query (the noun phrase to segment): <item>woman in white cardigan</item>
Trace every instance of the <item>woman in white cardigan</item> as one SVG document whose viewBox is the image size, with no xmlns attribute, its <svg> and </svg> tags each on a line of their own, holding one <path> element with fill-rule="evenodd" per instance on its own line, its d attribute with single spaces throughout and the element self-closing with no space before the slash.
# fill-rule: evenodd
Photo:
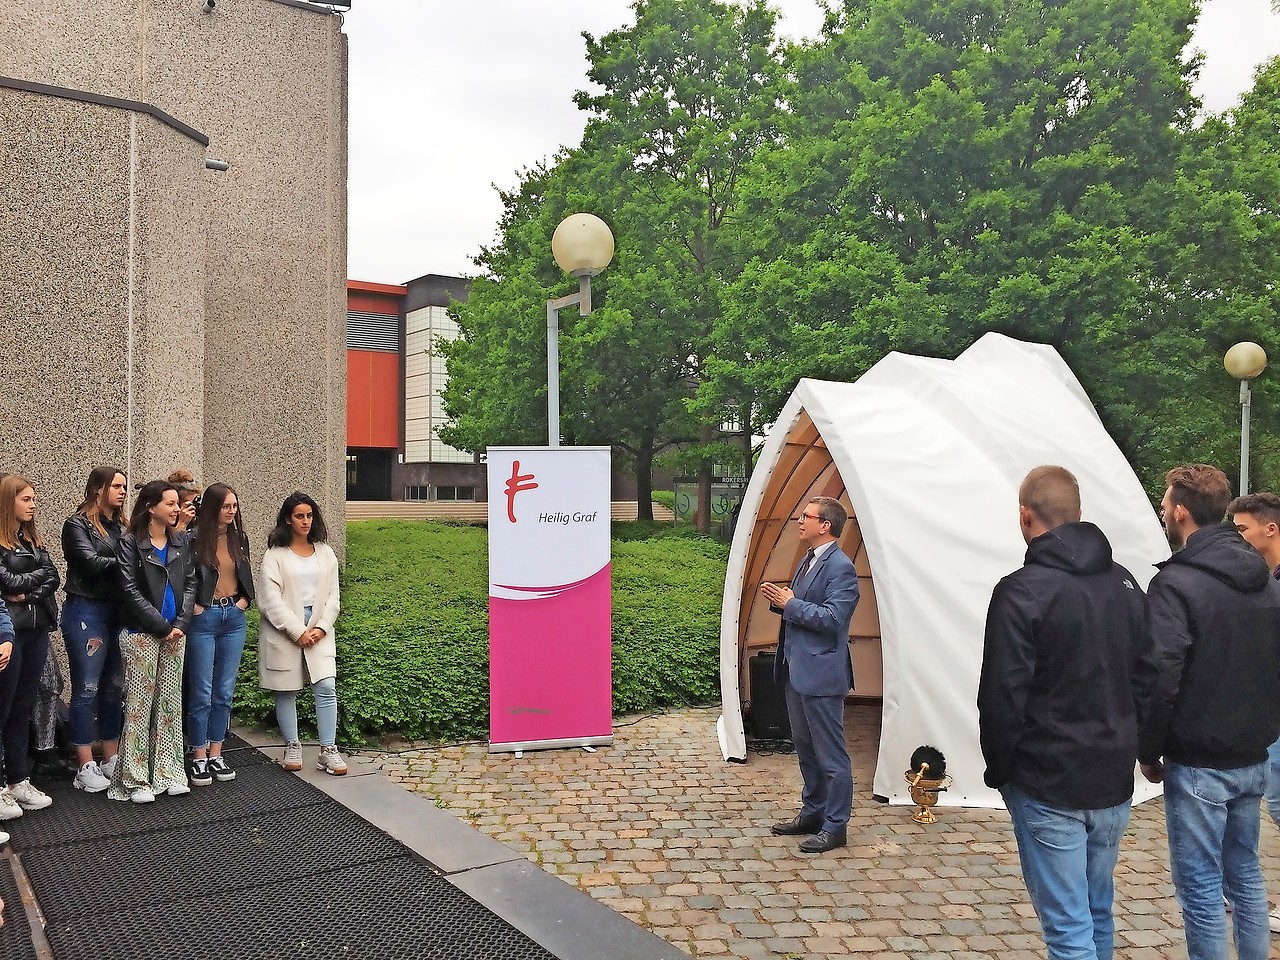
<svg viewBox="0 0 1280 960">
<path fill-rule="evenodd" d="M 327 532 L 317 503 L 305 494 L 297 491 L 284 500 L 262 561 L 262 575 L 259 587 L 260 630 L 259 669 L 261 687 L 275 692 L 277 722 L 286 742 L 282 765 L 287 770 L 300 770 L 303 764 L 296 705 L 297 693 L 309 682 L 314 693 L 320 746 L 317 769 L 338 777 L 347 773 L 347 763 L 336 747 L 337 717 L 335 621 L 340 607 L 337 557 L 326 542 Z"/>
</svg>

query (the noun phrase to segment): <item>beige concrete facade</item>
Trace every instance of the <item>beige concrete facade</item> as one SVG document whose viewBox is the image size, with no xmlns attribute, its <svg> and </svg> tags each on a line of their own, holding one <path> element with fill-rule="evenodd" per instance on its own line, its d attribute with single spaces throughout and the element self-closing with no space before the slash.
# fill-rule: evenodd
<svg viewBox="0 0 1280 960">
<path fill-rule="evenodd" d="M 62 520 L 77 504 L 87 470 L 96 463 L 121 464 L 137 482 L 189 465 L 203 483 L 225 480 L 238 488 L 256 555 L 282 498 L 295 489 L 308 490 L 324 507 L 336 549 L 343 548 L 345 479 L 346 41 L 339 17 L 322 8 L 285 0 L 219 0 L 213 12 L 202 11 L 202 0 L 145 0 L 105 7 L 54 0 L 14 0 L 0 23 L 0 153 L 7 174 L 0 188 L 0 349 L 9 372 L 0 386 L 0 468 L 27 472 L 39 487 L 42 531 L 55 540 Z M 228 171 L 205 169 L 206 157 L 228 162 Z"/>
</svg>

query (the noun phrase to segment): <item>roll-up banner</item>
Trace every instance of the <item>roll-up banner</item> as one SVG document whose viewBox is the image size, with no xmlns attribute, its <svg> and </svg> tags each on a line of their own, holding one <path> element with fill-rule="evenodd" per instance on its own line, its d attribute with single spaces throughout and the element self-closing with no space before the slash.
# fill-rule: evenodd
<svg viewBox="0 0 1280 960">
<path fill-rule="evenodd" d="M 488 447 L 490 681 L 490 752 L 606 744 L 612 742 L 611 682 L 610 457 L 609 447 Z"/>
</svg>

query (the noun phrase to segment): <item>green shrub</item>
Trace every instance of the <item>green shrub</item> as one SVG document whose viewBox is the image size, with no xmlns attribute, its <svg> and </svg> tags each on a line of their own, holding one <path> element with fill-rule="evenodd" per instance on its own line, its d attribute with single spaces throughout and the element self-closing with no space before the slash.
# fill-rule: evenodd
<svg viewBox="0 0 1280 960">
<path fill-rule="evenodd" d="M 416 739 L 456 740 L 486 737 L 488 722 L 487 530 L 436 522 L 380 520 L 349 523 L 341 611 L 337 626 L 341 741 L 348 743 L 390 734 Z M 711 539 L 672 534 L 670 524 L 616 524 L 613 552 L 613 706 L 615 714 L 717 699 L 719 616 L 727 549 Z M 249 636 L 234 705 L 236 720 L 274 726 L 274 695 L 257 687 L 257 616 L 250 616 Z M 299 696 L 299 719 L 314 729 L 314 709 L 309 693 Z"/>
<path fill-rule="evenodd" d="M 651 492 L 651 500 L 656 503 L 660 504 L 674 511 L 675 507 L 675 492 L 672 490 L 659 490 Z"/>
</svg>

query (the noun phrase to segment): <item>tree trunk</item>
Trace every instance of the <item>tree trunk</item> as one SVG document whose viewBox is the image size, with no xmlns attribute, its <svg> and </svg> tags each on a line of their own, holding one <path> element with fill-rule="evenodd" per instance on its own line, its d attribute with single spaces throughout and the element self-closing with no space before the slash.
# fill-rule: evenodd
<svg viewBox="0 0 1280 960">
<path fill-rule="evenodd" d="M 652 496 L 652 471 L 654 455 L 654 440 L 652 431 L 645 431 L 641 438 L 635 457 L 635 468 L 637 507 L 637 519 L 641 521 L 653 521 Z"/>
<path fill-rule="evenodd" d="M 711 491 L 713 476 L 713 464 L 708 457 L 702 463 L 697 472 L 697 508 L 695 514 L 695 528 L 701 535 L 709 535 L 711 523 Z M 700 441 L 704 444 L 710 444 L 714 437 L 712 424 L 702 424 L 700 431 Z"/>
</svg>

